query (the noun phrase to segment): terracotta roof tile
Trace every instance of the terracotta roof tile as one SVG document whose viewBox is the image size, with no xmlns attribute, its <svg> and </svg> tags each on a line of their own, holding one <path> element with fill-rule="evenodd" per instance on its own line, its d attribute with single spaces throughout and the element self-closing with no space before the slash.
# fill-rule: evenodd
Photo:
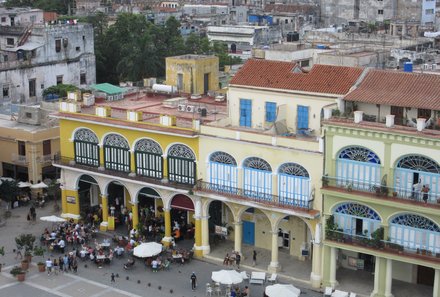
<svg viewBox="0 0 440 297">
<path fill-rule="evenodd" d="M 440 75 L 433 74 L 413 73 L 401 72 L 382 70 L 369 70 L 369 71 L 358 87 L 343 98 L 348 101 L 354 101 L 375 104 L 379 104 L 406 107 L 440 110 Z"/>
<path fill-rule="evenodd" d="M 332 94 L 338 94 L 342 95 L 347 93 L 357 80 L 364 69 L 360 68 L 336 66 L 315 64 L 309 72 L 292 72 L 296 65 L 294 62 L 288 62 L 252 59 L 247 61 L 241 69 L 237 73 L 231 81 L 231 85 L 238 85 L 255 87 L 281 89 Z"/>
</svg>

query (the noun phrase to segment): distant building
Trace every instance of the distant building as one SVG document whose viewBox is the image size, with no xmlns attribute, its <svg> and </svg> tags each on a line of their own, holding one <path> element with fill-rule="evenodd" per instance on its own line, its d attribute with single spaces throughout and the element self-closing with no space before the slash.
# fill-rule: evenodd
<svg viewBox="0 0 440 297">
<path fill-rule="evenodd" d="M 219 68 L 219 62 L 218 57 L 214 56 L 198 55 L 184 55 L 180 56 L 170 57 L 166 58 L 166 83 L 169 85 L 176 86 L 179 91 L 192 94 L 206 94 L 210 91 L 218 90 L 219 86 L 219 80 L 218 76 Z"/>
<path fill-rule="evenodd" d="M 54 179 L 59 177 L 56 169 L 52 165 L 52 161 L 60 151 L 59 130 L 58 121 L 54 119 L 49 119 L 47 110 L 51 106 L 47 106 L 43 109 L 38 106 L 18 106 L 17 112 L 19 116 L 11 116 L 11 113 L 7 114 L 0 114 L 0 133 L 2 136 L 0 140 L 1 151 L 0 152 L 0 176 L 9 177 L 22 181 L 28 181 L 32 180 L 35 184 L 38 180 L 43 180 L 47 178 Z M 17 108 L 15 104 L 12 108 Z"/>
<path fill-rule="evenodd" d="M 95 83 L 96 77 L 93 27 L 88 24 L 78 24 L 74 21 L 64 24 L 42 24 L 43 12 L 39 10 L 30 10 L 26 11 L 17 10 L 15 17 L 4 15 L 1 19 L 5 18 L 5 23 L 14 25 L 0 26 L 0 88 L 4 91 L 0 92 L 0 101 L 11 101 L 20 103 L 41 101 L 44 89 L 57 84 L 71 84 L 80 87 Z M 36 22 L 28 22 L 33 19 Z"/>
</svg>

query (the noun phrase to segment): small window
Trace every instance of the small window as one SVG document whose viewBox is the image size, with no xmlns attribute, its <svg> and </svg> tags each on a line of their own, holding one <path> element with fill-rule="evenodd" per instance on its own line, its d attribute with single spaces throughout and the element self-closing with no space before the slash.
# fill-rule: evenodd
<svg viewBox="0 0 440 297">
<path fill-rule="evenodd" d="M 7 45 L 12 45 L 13 47 L 14 43 L 14 38 L 7 38 Z"/>
<path fill-rule="evenodd" d="M 1 22 L 4 23 L 6 22 L 6 17 L 1 17 Z"/>
<path fill-rule="evenodd" d="M 29 82 L 29 97 L 35 97 L 36 95 L 36 79 L 30 79 Z"/>
<path fill-rule="evenodd" d="M 3 61 L 6 62 L 8 61 L 8 55 L 4 55 L 3 57 Z"/>
<path fill-rule="evenodd" d="M 40 86 L 43 91 L 44 89 L 44 84 L 41 84 Z"/>
<path fill-rule="evenodd" d="M 80 76 L 80 84 L 84 85 L 85 83 L 86 85 L 86 73 L 81 73 Z"/>
<path fill-rule="evenodd" d="M 55 49 L 57 53 L 61 51 L 61 39 L 56 39 L 55 42 Z"/>
<path fill-rule="evenodd" d="M 426 15 L 433 15 L 434 13 L 434 9 L 426 9 L 425 12 Z"/>
<path fill-rule="evenodd" d="M 25 113 L 26 118 L 31 119 L 32 117 L 32 113 L 28 112 Z"/>
<path fill-rule="evenodd" d="M 58 85 L 63 83 L 63 75 L 58 75 L 60 76 L 56 76 L 56 84 Z"/>
<path fill-rule="evenodd" d="M 3 98 L 8 98 L 9 96 L 9 86 L 4 86 L 3 89 Z"/>
<path fill-rule="evenodd" d="M 383 15 L 383 10 L 381 9 L 379 10 L 378 11 L 378 15 Z"/>
<path fill-rule="evenodd" d="M 49 140 L 44 140 L 43 143 L 43 155 L 50 155 L 51 153 L 51 141 Z"/>
<path fill-rule="evenodd" d="M 25 142 L 23 141 L 18 141 L 18 154 L 21 156 L 26 156 L 26 149 Z"/>
<path fill-rule="evenodd" d="M 304 61 L 300 61 L 300 66 L 303 67 L 309 67 L 310 65 L 310 61 L 308 60 L 302 60 Z"/>
<path fill-rule="evenodd" d="M 76 48 L 77 53 L 78 52 L 80 51 L 80 47 L 78 45 Z"/>
<path fill-rule="evenodd" d="M 36 50 L 32 50 L 31 53 L 31 57 L 34 58 L 36 57 Z"/>
</svg>

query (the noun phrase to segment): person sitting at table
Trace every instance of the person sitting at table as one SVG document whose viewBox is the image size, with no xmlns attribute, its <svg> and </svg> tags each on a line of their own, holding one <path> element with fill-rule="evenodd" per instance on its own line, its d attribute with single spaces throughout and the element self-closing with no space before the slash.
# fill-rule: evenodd
<svg viewBox="0 0 440 297">
<path fill-rule="evenodd" d="M 124 249 L 118 245 L 114 250 L 114 253 L 115 251 L 117 257 L 121 257 L 123 255 Z"/>
<path fill-rule="evenodd" d="M 230 297 L 237 297 L 237 295 L 236 291 L 232 288 L 230 290 Z"/>
<path fill-rule="evenodd" d="M 249 296 L 249 287 L 247 286 L 246 285 L 242 291 L 241 295 L 242 297 L 246 297 Z"/>
</svg>

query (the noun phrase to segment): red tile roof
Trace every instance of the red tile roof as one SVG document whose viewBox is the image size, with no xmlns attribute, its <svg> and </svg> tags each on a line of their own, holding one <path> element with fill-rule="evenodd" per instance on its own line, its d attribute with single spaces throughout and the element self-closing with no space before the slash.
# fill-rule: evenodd
<svg viewBox="0 0 440 297">
<path fill-rule="evenodd" d="M 343 98 L 348 101 L 354 101 L 375 104 L 379 104 L 406 107 L 440 110 L 440 75 L 432 74 L 412 73 L 381 70 L 369 70 L 369 71 L 358 87 Z"/>
<path fill-rule="evenodd" d="M 281 89 L 332 94 L 338 94 L 342 95 L 347 93 L 357 80 L 361 74 L 363 70 L 362 68 L 336 66 L 315 64 L 309 72 L 303 72 L 295 73 L 291 70 L 295 69 L 296 63 L 288 62 L 251 59 L 247 61 L 230 82 L 231 85 L 238 85 L 255 87 Z"/>
</svg>

